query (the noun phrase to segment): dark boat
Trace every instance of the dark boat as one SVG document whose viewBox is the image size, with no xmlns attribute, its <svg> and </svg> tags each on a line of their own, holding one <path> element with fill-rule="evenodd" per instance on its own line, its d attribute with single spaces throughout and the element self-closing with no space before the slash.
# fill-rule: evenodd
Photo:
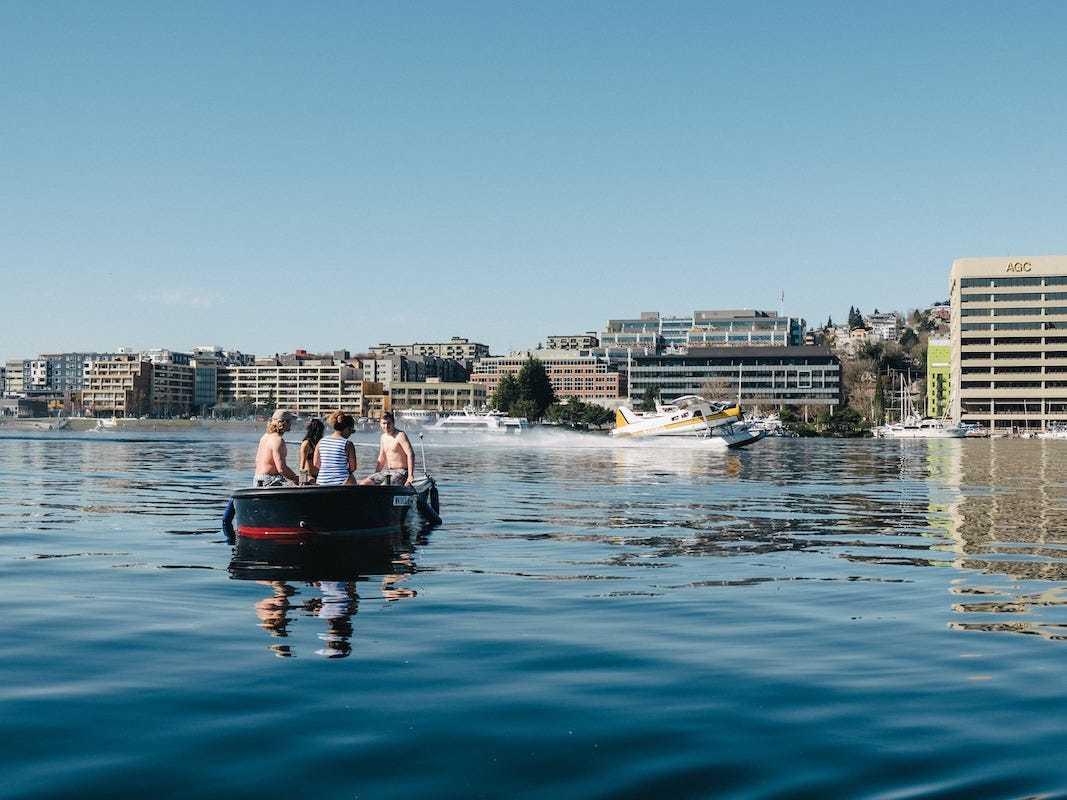
<svg viewBox="0 0 1067 800">
<path fill-rule="evenodd" d="M 427 522 L 440 523 L 438 490 L 434 480 L 426 476 L 415 480 L 412 486 L 313 486 L 239 490 L 233 494 L 232 533 L 239 537 L 254 539 L 296 543 L 319 537 L 400 530 L 412 514 L 419 514 Z"/>
</svg>

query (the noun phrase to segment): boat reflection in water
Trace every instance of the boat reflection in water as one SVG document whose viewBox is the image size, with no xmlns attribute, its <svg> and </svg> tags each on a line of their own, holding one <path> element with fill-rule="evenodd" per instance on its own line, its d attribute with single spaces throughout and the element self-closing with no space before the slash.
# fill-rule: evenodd
<svg viewBox="0 0 1067 800">
<path fill-rule="evenodd" d="M 954 630 L 1021 633 L 1057 640 L 1067 639 L 1067 483 L 1067 446 L 1056 441 L 990 439 L 961 442 L 942 448 L 930 447 L 931 472 L 939 473 L 949 491 L 947 502 L 932 509 L 950 538 L 951 565 L 961 574 L 951 582 L 952 611 L 970 618 L 951 621 Z"/>
<path fill-rule="evenodd" d="M 255 612 L 261 627 L 275 640 L 290 639 L 292 626 L 298 617 L 313 618 L 322 624 L 316 635 L 322 645 L 313 652 L 327 658 L 344 658 L 352 653 L 353 618 L 358 611 L 361 599 L 360 587 L 379 586 L 378 593 L 372 597 L 369 589 L 363 588 L 363 599 L 391 602 L 416 597 L 416 592 L 403 584 L 416 570 L 414 555 L 417 546 L 425 543 L 429 527 L 420 529 L 355 537 L 320 538 L 300 543 L 281 542 L 243 537 L 236 537 L 229 569 L 231 579 L 257 582 L 269 590 L 269 594 L 255 603 Z M 288 642 L 276 641 L 269 648 L 280 657 L 290 657 L 296 654 Z"/>
</svg>

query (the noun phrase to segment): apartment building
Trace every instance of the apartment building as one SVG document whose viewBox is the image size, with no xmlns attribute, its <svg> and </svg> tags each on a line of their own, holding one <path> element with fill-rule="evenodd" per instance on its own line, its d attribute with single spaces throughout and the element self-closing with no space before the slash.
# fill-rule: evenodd
<svg viewBox="0 0 1067 800">
<path fill-rule="evenodd" d="M 382 396 L 383 388 L 380 384 L 365 380 L 362 370 L 331 358 L 300 358 L 279 357 L 257 360 L 254 365 L 219 366 L 216 374 L 219 402 L 249 401 L 257 406 L 291 409 L 302 415 L 321 416 L 337 409 L 342 409 L 358 416 L 368 416 L 369 401 L 366 396 Z"/>
<path fill-rule="evenodd" d="M 133 354 L 118 354 L 110 358 L 91 362 L 87 366 L 83 377 L 82 402 L 86 412 L 96 416 L 142 416 L 151 412 L 151 401 L 153 364 Z"/>
<path fill-rule="evenodd" d="M 927 371 L 926 414 L 931 417 L 938 418 L 946 416 L 951 408 L 951 340 L 947 338 L 938 338 L 932 337 L 928 340 L 926 364 Z"/>
<path fill-rule="evenodd" d="M 560 399 L 576 397 L 583 401 L 608 400 L 626 396 L 626 376 L 602 357 L 571 350 L 536 350 L 515 353 L 505 356 L 493 356 L 480 359 L 475 365 L 471 377 L 471 382 L 483 385 L 490 398 L 504 374 L 517 375 L 529 358 L 535 358 L 543 364 L 556 396 Z"/>
<path fill-rule="evenodd" d="M 26 360 L 22 359 L 13 359 L 5 362 L 5 381 L 4 394 L 11 396 L 20 395 L 25 392 L 25 385 L 24 374 Z"/>
<path fill-rule="evenodd" d="M 1067 256 L 1040 256 L 1034 257 L 966 258 L 954 261 L 950 270 L 952 414 L 959 420 L 997 429 L 1042 429 L 1053 423 L 1067 423 Z"/>
<path fill-rule="evenodd" d="M 890 341 L 894 342 L 898 340 L 902 331 L 901 321 L 895 313 L 875 313 L 866 317 L 865 324 L 870 330 L 873 336 L 882 341 Z"/>
<path fill-rule="evenodd" d="M 835 407 L 841 403 L 841 372 L 839 360 L 828 348 L 796 346 L 792 347 L 764 347 L 690 348 L 687 354 L 663 354 L 633 357 L 629 374 L 629 395 L 632 403 L 639 403 L 650 388 L 654 386 L 665 401 L 685 395 L 699 395 L 710 390 L 719 399 L 739 399 L 742 403 L 768 408 L 789 405 Z"/>
<path fill-rule="evenodd" d="M 432 378 L 425 381 L 415 382 L 393 382 L 389 391 L 389 403 L 392 410 L 418 409 L 442 412 L 462 410 L 467 407 L 481 408 L 487 401 L 487 392 L 484 384 L 473 382 L 444 382 Z"/>
</svg>

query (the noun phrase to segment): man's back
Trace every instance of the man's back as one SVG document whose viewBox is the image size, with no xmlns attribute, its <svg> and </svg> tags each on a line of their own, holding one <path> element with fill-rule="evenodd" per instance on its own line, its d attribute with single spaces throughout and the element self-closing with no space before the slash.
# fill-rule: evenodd
<svg viewBox="0 0 1067 800">
<path fill-rule="evenodd" d="M 282 474 L 277 466 L 278 462 L 285 464 L 285 446 L 281 434 L 268 432 L 261 437 L 257 450 L 255 464 L 255 474 L 260 475 L 277 475 Z M 276 454 L 281 456 L 276 461 Z"/>
</svg>

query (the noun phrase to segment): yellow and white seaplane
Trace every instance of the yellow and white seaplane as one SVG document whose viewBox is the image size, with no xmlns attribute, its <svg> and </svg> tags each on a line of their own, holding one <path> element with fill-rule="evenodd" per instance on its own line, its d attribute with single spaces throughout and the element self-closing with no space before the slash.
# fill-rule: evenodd
<svg viewBox="0 0 1067 800">
<path fill-rule="evenodd" d="M 743 421 L 743 415 L 739 404 L 713 402 L 694 394 L 680 397 L 669 403 L 656 402 L 656 410 L 652 412 L 641 412 L 625 407 L 616 409 L 616 428 L 609 433 L 614 437 L 638 438 L 668 436 L 684 436 L 710 439 L 731 448 L 742 447 L 763 439 L 763 433 L 751 431 Z"/>
</svg>

